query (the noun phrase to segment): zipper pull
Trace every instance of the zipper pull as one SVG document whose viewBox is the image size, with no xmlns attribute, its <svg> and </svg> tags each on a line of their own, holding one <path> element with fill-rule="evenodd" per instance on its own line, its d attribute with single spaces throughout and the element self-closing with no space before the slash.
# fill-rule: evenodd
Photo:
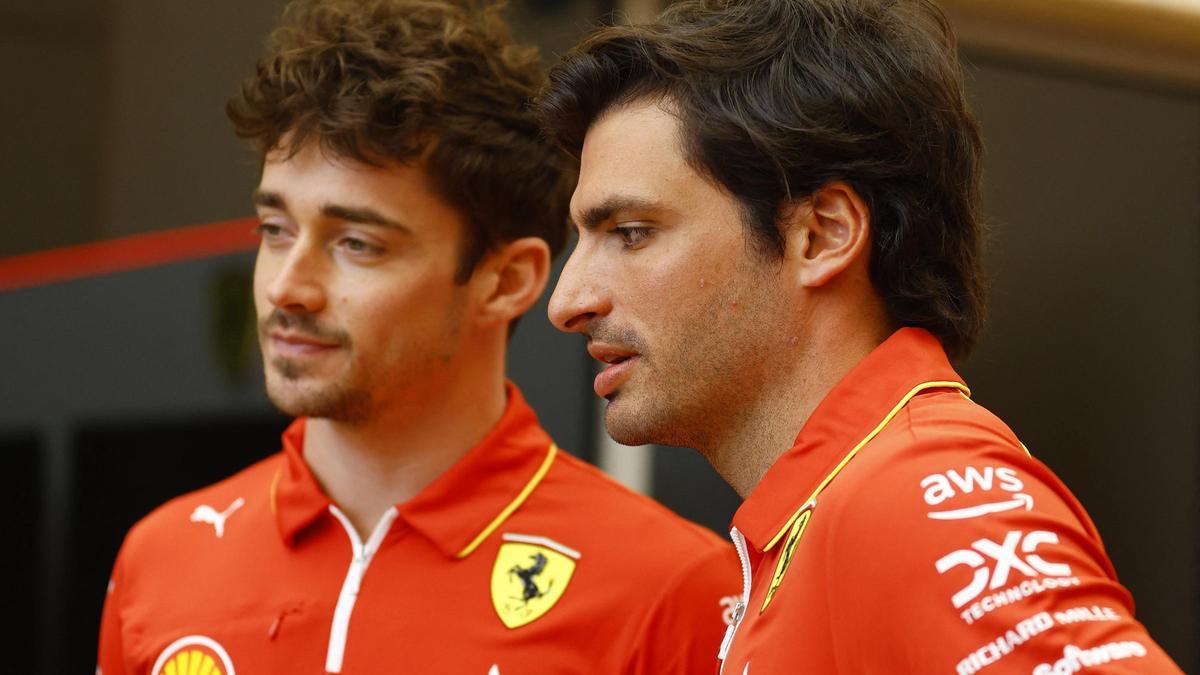
<svg viewBox="0 0 1200 675">
<path fill-rule="evenodd" d="M 718 655 L 719 660 L 724 661 L 731 646 L 733 637 L 736 629 L 740 623 L 745 611 L 745 604 L 739 599 L 733 610 L 732 620 L 725 633 Z"/>
<path fill-rule="evenodd" d="M 732 623 L 727 629 L 723 638 L 718 654 L 718 659 L 723 662 L 726 658 L 732 641 L 735 626 Z"/>
</svg>

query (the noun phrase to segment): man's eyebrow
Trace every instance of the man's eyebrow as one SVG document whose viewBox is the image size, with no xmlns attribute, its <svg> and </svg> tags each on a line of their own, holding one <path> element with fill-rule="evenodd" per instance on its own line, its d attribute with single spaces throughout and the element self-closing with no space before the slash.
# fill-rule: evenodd
<svg viewBox="0 0 1200 675">
<path fill-rule="evenodd" d="M 252 194 L 251 199 L 253 205 L 266 207 L 270 208 L 285 209 L 286 205 L 284 198 L 278 193 L 259 189 L 255 189 Z"/>
<path fill-rule="evenodd" d="M 374 225 L 391 228 L 407 233 L 411 233 L 411 229 L 399 222 L 382 214 L 375 210 L 367 207 L 357 207 L 335 204 L 323 204 L 320 210 L 321 214 L 326 217 L 359 224 Z M 252 203 L 257 206 L 286 210 L 287 206 L 285 200 L 280 193 L 257 189 L 252 194 Z"/>
<path fill-rule="evenodd" d="M 368 207 L 356 207 L 334 204 L 323 204 L 320 210 L 323 216 L 353 223 L 380 226 L 395 229 L 411 235 L 411 229 L 399 222 L 382 214 L 375 210 Z"/>
<path fill-rule="evenodd" d="M 654 201 L 646 198 L 626 196 L 616 196 L 607 198 L 598 204 L 588 207 L 581 212 L 575 222 L 578 227 L 585 230 L 594 230 L 604 223 L 612 219 L 616 214 L 626 211 L 656 211 L 661 209 L 661 205 Z"/>
</svg>

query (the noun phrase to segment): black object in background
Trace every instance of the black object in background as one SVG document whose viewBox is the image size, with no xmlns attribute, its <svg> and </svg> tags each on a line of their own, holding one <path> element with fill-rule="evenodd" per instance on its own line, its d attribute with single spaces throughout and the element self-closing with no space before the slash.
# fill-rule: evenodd
<svg viewBox="0 0 1200 675">
<path fill-rule="evenodd" d="M 25 647 L 35 644 L 41 617 L 37 595 L 38 585 L 32 582 L 38 575 L 42 525 L 42 501 L 39 494 L 42 450 L 35 434 L 7 433 L 0 437 L 0 452 L 8 478 L 4 489 L 0 491 L 0 507 L 7 516 L 5 522 L 4 574 L 8 581 L 6 595 L 9 618 L 16 619 L 5 631 L 7 640 L 13 647 L 6 656 L 4 670 L 8 672 L 34 672 L 34 650 Z"/>
<path fill-rule="evenodd" d="M 742 500 L 716 473 L 700 453 L 691 449 L 656 445 L 654 449 L 653 470 L 653 497 L 684 517 L 708 527 L 727 540 L 731 519 Z"/>
<path fill-rule="evenodd" d="M 280 434 L 290 420 L 279 416 L 267 415 L 245 418 L 143 422 L 123 425 L 109 422 L 79 429 L 72 439 L 74 462 L 67 557 L 69 564 L 66 592 L 61 595 L 66 623 L 62 628 L 61 644 L 72 648 L 60 661 L 63 673 L 93 673 L 101 612 L 112 564 L 126 531 L 141 518 L 165 501 L 225 478 L 280 449 Z"/>
</svg>

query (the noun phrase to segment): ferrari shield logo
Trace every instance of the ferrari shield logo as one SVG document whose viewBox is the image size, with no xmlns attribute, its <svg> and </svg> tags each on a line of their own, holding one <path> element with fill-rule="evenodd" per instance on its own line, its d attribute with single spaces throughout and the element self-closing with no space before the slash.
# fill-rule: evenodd
<svg viewBox="0 0 1200 675">
<path fill-rule="evenodd" d="M 499 618 L 511 630 L 535 621 L 549 611 L 563 595 L 573 575 L 580 553 L 548 538 L 527 535 L 505 534 L 494 564 L 491 579 L 491 599 Z"/>
<path fill-rule="evenodd" d="M 816 505 L 816 500 L 812 499 L 799 511 L 790 529 L 761 609 L 760 614 L 766 610 L 779 588 L 789 568 L 797 546 L 805 531 Z"/>
</svg>

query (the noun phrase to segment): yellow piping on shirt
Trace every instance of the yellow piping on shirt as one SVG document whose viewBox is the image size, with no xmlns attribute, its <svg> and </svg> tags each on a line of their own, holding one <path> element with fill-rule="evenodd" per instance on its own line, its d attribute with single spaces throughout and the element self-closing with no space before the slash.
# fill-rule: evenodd
<svg viewBox="0 0 1200 675">
<path fill-rule="evenodd" d="M 277 489 L 281 474 L 281 470 L 277 469 L 272 480 L 269 491 L 269 501 L 271 509 L 273 515 L 278 516 L 277 499 Z"/>
<path fill-rule="evenodd" d="M 464 558 L 468 556 L 512 514 L 529 496 L 545 476 L 553 462 L 557 452 L 557 447 L 552 442 L 546 457 L 531 479 L 511 502 L 462 550 L 457 554 L 456 558 Z"/>
<path fill-rule="evenodd" d="M 879 434 L 913 397 L 925 390 L 937 388 L 952 388 L 958 390 L 969 398 L 970 390 L 964 384 L 952 381 L 933 381 L 920 384 L 909 391 L 871 432 L 854 446 L 822 481 L 804 503 L 789 519 L 763 550 L 769 552 L 788 532 L 794 523 L 808 506 L 836 477 L 862 448 Z"/>
</svg>

